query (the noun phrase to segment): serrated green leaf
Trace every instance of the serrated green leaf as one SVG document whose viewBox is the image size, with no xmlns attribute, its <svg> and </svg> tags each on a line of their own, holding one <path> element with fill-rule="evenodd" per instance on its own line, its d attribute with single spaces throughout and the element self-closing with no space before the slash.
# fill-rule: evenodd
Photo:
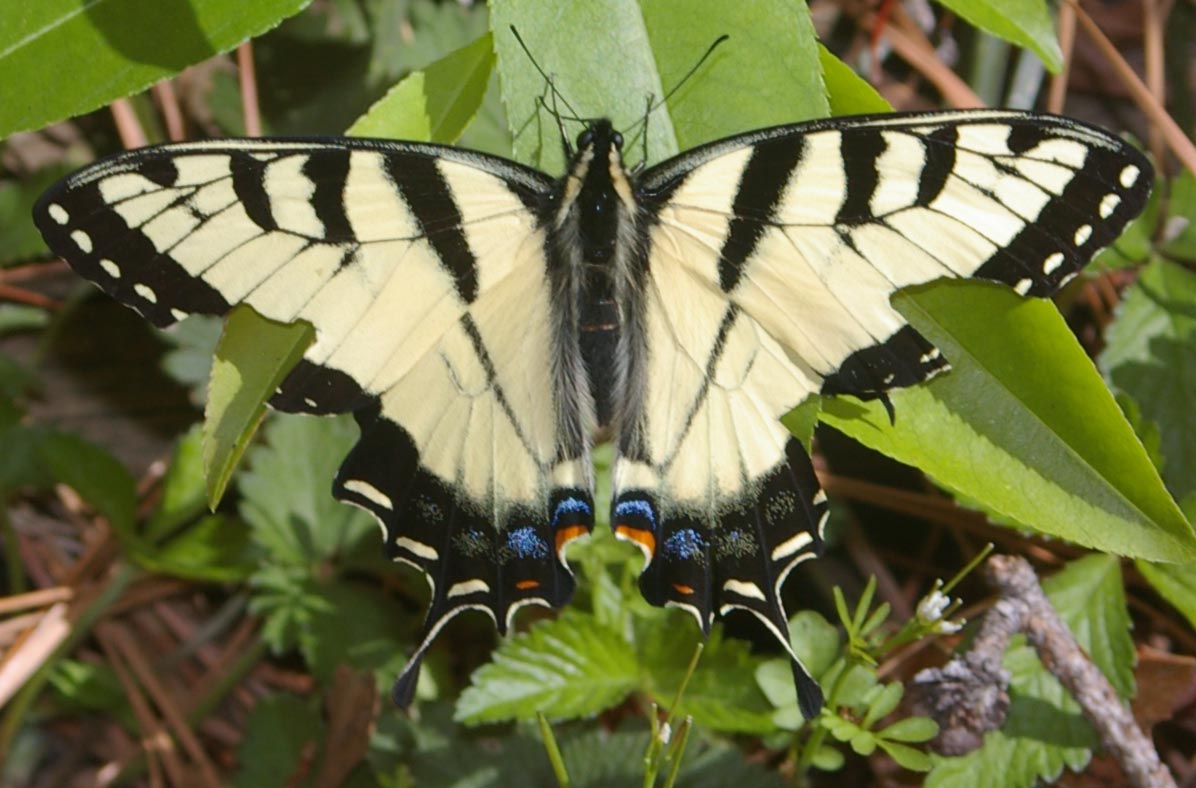
<svg viewBox="0 0 1196 788">
<path fill-rule="evenodd" d="M 5 102 L 0 103 L 0 137 L 96 109 L 121 96 L 130 95 L 193 64 L 229 50 L 249 38 L 261 34 L 304 7 L 311 0 L 259 0 L 250 4 L 237 0 L 189 0 L 183 3 L 158 0 L 94 0 L 81 6 L 77 0 L 39 0 L 35 3 L 7 3 L 0 7 L 0 83 L 6 86 Z"/>
<path fill-rule="evenodd" d="M 1061 70 L 1063 61 L 1062 54 L 1056 35 L 1054 22 L 1045 0 L 937 0 L 972 24 L 1010 42 L 1033 50 L 1053 74 Z"/>
<path fill-rule="evenodd" d="M 396 622 L 401 621 L 406 613 L 392 598 L 385 595 L 380 588 L 342 581 L 311 586 L 312 591 L 321 595 L 324 604 L 313 610 L 298 635 L 298 645 L 312 674 L 323 683 L 331 683 L 337 666 L 344 664 L 358 669 L 378 671 L 386 680 L 393 680 L 405 663 L 409 645 L 396 638 Z"/>
<path fill-rule="evenodd" d="M 349 128 L 347 133 L 354 136 L 399 138 L 448 144 L 456 141 L 480 108 L 494 65 L 494 55 L 490 34 L 485 34 L 473 42 L 449 54 L 420 71 L 412 73 L 396 85 Z"/>
<path fill-rule="evenodd" d="M 314 330 L 306 323 L 285 325 L 263 318 L 246 305 L 236 307 L 229 313 L 213 364 L 204 422 L 204 461 L 210 507 L 214 509 L 218 504 L 231 477 L 264 415 L 266 403 L 314 339 Z"/>
<path fill-rule="evenodd" d="M 348 417 L 322 419 L 277 413 L 264 430 L 265 445 L 253 446 L 248 453 L 249 468 L 238 476 L 237 483 L 242 497 L 239 512 L 252 529 L 252 537 L 276 562 L 306 568 L 344 552 L 361 539 L 373 536 L 378 532 L 369 514 L 334 499 L 331 492 L 332 480 L 343 458 L 355 441 L 357 429 Z"/>
<path fill-rule="evenodd" d="M 982 747 L 964 756 L 952 758 L 934 757 L 935 765 L 926 782 L 927 788 L 963 787 L 1024 788 L 1043 782 L 1053 783 L 1065 767 L 1078 771 L 1087 763 L 1098 740 L 1075 703 L 1058 681 L 1045 670 L 1031 647 L 1022 638 L 1005 654 L 1004 667 L 1012 673 L 1010 713 L 1002 729 L 986 734 Z M 1116 558 L 1095 554 L 1071 563 L 1042 584 L 1054 608 L 1101 671 L 1121 690 L 1126 686 L 1132 650 Z"/>
<path fill-rule="evenodd" d="M 616 705 L 639 685 L 639 668 L 633 648 L 622 634 L 600 625 L 593 617 L 574 611 L 566 611 L 559 619 L 539 622 L 528 631 L 505 640 L 495 652 L 492 662 L 482 666 L 471 676 L 471 685 L 462 693 L 455 715 L 456 720 L 471 724 L 532 717 L 539 711 L 551 719 L 574 718 L 596 713 Z"/>
<path fill-rule="evenodd" d="M 238 750 L 240 769 L 234 777 L 233 785 L 242 788 L 284 788 L 295 784 L 296 776 L 305 769 L 305 759 L 323 739 L 323 726 L 318 708 L 311 700 L 285 694 L 275 694 L 264 697 L 255 704 L 248 720 L 245 736 Z"/>
<path fill-rule="evenodd" d="M 1184 616 L 1192 627 L 1196 629 L 1196 566 L 1155 563 L 1138 560 L 1134 565 L 1155 590 Z"/>
<path fill-rule="evenodd" d="M 1192 405 L 1196 390 L 1196 309 L 1196 274 L 1174 263 L 1158 259 L 1143 268 L 1136 283 L 1128 290 L 1106 335 L 1106 346 L 1099 359 L 1100 367 L 1112 384 L 1138 402 L 1143 417 L 1158 425 L 1161 437 L 1161 452 L 1164 459 L 1163 478 L 1177 499 L 1196 491 L 1196 442 L 1190 438 L 1196 434 L 1196 409 Z"/>
<path fill-rule="evenodd" d="M 706 640 L 699 663 L 687 685 L 676 714 L 692 716 L 696 724 L 706 729 L 728 732 L 771 733 L 773 708 L 755 680 L 762 659 L 752 655 L 746 643 L 724 637 L 721 627 L 715 626 Z M 665 620 L 638 621 L 636 631 L 637 650 L 646 678 L 648 692 L 660 707 L 670 709 L 701 635 L 689 616 L 679 611 L 670 611 Z M 791 679 L 788 692 L 793 696 Z"/>
<path fill-rule="evenodd" d="M 1042 584 L 1049 594 L 1052 604 L 1062 611 L 1061 616 L 1093 662 L 1106 676 L 1122 698 L 1128 698 L 1134 694 L 1133 668 L 1136 660 L 1135 649 L 1130 633 L 1132 626 L 1125 598 L 1120 564 L 1113 556 L 1093 555 L 1070 562 L 1065 569 Z"/>
<path fill-rule="evenodd" d="M 322 615 L 332 615 L 335 611 L 324 595 L 322 585 L 314 580 L 306 567 L 276 563 L 265 563 L 249 578 L 253 593 L 248 610 L 263 619 L 262 639 L 274 653 L 282 653 L 297 648 L 302 637 L 314 619 Z"/>
<path fill-rule="evenodd" d="M 893 303 L 953 364 L 952 371 L 922 386 L 894 393 L 895 425 L 881 405 L 836 397 L 824 403 L 823 420 L 876 450 L 923 469 L 942 485 L 1036 531 L 1120 555 L 1175 561 L 1196 559 L 1196 538 L 1115 402 L 1051 303 L 1022 299 L 1003 287 L 973 282 L 942 282 L 896 295 Z"/>
</svg>

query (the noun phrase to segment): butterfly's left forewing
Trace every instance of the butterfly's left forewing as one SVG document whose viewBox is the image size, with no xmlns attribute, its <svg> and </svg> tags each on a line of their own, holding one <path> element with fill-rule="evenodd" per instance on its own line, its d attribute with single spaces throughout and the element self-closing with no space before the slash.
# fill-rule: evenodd
<svg viewBox="0 0 1196 788">
<path fill-rule="evenodd" d="M 869 399 L 925 380 L 947 367 L 947 360 L 893 308 L 889 297 L 900 288 L 946 277 L 974 277 L 1003 282 L 1022 294 L 1045 296 L 1056 291 L 1141 210 L 1151 185 L 1150 167 L 1139 152 L 1103 132 L 1055 117 L 998 111 L 843 119 L 771 129 L 713 143 L 651 168 L 636 182 L 649 244 L 629 330 L 643 352 L 625 354 L 629 378 L 649 380 L 646 404 L 628 403 L 614 475 L 616 530 L 645 549 L 649 561 L 640 583 L 651 602 L 688 608 L 707 627 L 712 616 L 740 607 L 758 615 L 789 648 L 779 588 L 790 568 L 820 550 L 827 505 L 804 449 L 776 421 L 810 394 L 850 394 Z M 818 688 L 795 657 L 794 664 L 803 711 L 809 716 L 820 704 Z"/>
<path fill-rule="evenodd" d="M 504 630 L 515 610 L 526 604 L 563 605 L 574 585 L 563 557 L 563 546 L 592 526 L 591 474 L 582 415 L 562 405 L 588 395 L 555 371 L 554 358 L 577 350 L 559 346 L 538 207 L 552 183 L 542 175 L 502 160 L 435 146 L 356 140 L 200 142 L 133 151 L 99 163 L 67 179 L 43 196 L 34 217 L 51 247 L 87 278 L 162 327 L 192 312 L 221 314 L 239 302 L 274 320 L 311 322 L 317 339 L 271 401 L 283 410 L 320 414 L 353 411 L 362 435 L 336 476 L 335 495 L 370 510 L 383 526 L 389 554 L 426 572 L 433 590 L 423 640 L 396 693 L 409 699 L 420 657 L 444 622 L 463 609 L 482 609 Z"/>
</svg>

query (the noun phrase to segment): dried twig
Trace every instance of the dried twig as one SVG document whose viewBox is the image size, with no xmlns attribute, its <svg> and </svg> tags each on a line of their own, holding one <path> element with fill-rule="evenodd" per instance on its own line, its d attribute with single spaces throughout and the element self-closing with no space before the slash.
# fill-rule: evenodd
<svg viewBox="0 0 1196 788">
<path fill-rule="evenodd" d="M 1002 724 L 1008 704 L 1008 676 L 1000 663 L 1011 636 L 1022 630 L 1042 662 L 1078 702 L 1085 717 L 1095 729 L 1105 750 L 1118 762 L 1131 785 L 1143 788 L 1175 788 L 1174 779 L 1107 679 L 1090 660 L 1050 604 L 1027 560 L 1012 556 L 994 556 L 986 563 L 986 578 L 1002 597 L 986 614 L 979 633 L 970 650 L 941 669 L 923 671 L 915 677 L 916 694 L 922 711 L 938 719 L 943 730 L 942 746 L 952 753 L 965 752 L 968 745 L 978 746 L 984 732 Z"/>
</svg>

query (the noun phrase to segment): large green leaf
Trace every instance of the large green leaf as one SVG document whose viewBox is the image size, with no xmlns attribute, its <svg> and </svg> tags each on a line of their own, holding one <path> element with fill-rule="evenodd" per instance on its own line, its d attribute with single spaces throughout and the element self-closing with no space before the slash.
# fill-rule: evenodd
<svg viewBox="0 0 1196 788">
<path fill-rule="evenodd" d="M 5 85 L 5 100 L 0 103 L 0 137 L 94 110 L 120 97 L 130 95 L 195 63 L 231 49 L 247 39 L 265 32 L 307 5 L 308 0 L 91 0 L 39 0 L 30 3 L 12 2 L 0 3 L 0 84 Z"/>
<path fill-rule="evenodd" d="M 1161 596 L 1182 613 L 1192 627 L 1196 628 L 1196 567 L 1138 561 L 1135 566 Z"/>
<path fill-rule="evenodd" d="M 1020 46 L 1029 48 L 1039 56 L 1051 72 L 1058 73 L 1062 67 L 1062 52 L 1056 36 L 1054 22 L 1046 0 L 937 0 L 977 27 Z"/>
<path fill-rule="evenodd" d="M 422 70 L 414 72 L 397 84 L 347 130 L 351 136 L 384 137 L 445 143 L 455 142 L 480 108 L 494 64 L 494 56 L 490 34 L 485 34 L 473 42 L 453 52 Z"/>
<path fill-rule="evenodd" d="M 1012 673 L 1010 714 L 1001 729 L 986 734 L 982 747 L 964 756 L 951 758 L 935 757 L 936 765 L 926 781 L 926 788 L 1028 788 L 1041 782 L 1053 783 L 1065 766 L 1074 770 L 1082 769 L 1098 741 L 1076 704 L 1059 682 L 1045 670 L 1032 648 L 1024 643 L 1009 648 L 1003 666 Z M 1092 555 L 1072 563 L 1042 584 L 1049 599 L 1086 653 L 1124 695 L 1130 685 L 1133 651 L 1118 562 L 1110 556 Z"/>
<path fill-rule="evenodd" d="M 1163 477 L 1176 498 L 1182 498 L 1196 491 L 1196 411 L 1192 404 L 1196 399 L 1196 274 L 1177 264 L 1159 259 L 1143 268 L 1137 281 L 1128 291 L 1107 334 L 1107 345 L 1099 360 L 1100 366 L 1112 384 L 1135 400 L 1144 418 L 1157 424 L 1161 439 L 1161 451 L 1164 459 Z"/>
<path fill-rule="evenodd" d="M 553 13 L 544 13 L 544 4 L 525 0 L 502 0 L 492 4 L 491 22 L 506 108 L 515 138 L 515 158 L 553 172 L 562 172 L 564 163 L 556 120 L 546 111 L 536 112 L 547 86 L 544 77 L 528 66 L 529 55 L 519 47 L 510 29 L 514 25 L 568 107 L 557 105 L 561 113 L 582 118 L 607 117 L 629 138 L 625 155 L 632 163 L 642 157 L 641 130 L 635 124 L 644 121 L 648 99 L 658 100 L 678 83 L 722 34 L 730 36 L 668 102 L 647 116 L 649 161 L 656 161 L 703 142 L 754 128 L 828 115 L 812 24 L 804 3 L 788 0 L 704 5 L 699 15 L 687 4 L 660 1 L 610 0 L 556 5 Z M 767 90 L 743 90 L 744 83 L 769 86 Z M 565 126 L 571 138 L 581 129 L 576 123 Z"/>
<path fill-rule="evenodd" d="M 1051 303 L 1020 298 L 1004 287 L 972 282 L 946 282 L 898 295 L 893 302 L 954 365 L 953 370 L 928 384 L 894 394 L 895 425 L 880 405 L 842 397 L 824 402 L 822 420 L 877 450 L 925 470 L 940 483 L 1003 517 L 1043 533 L 1116 554 L 1165 561 L 1186 561 L 1196 559 L 1196 538 L 1112 397 Z"/>
<path fill-rule="evenodd" d="M 213 362 L 205 411 L 203 456 L 210 504 L 213 508 L 218 504 L 234 471 L 264 415 L 266 402 L 274 393 L 314 339 L 314 330 L 306 323 L 282 324 L 263 318 L 246 305 L 234 308 L 229 315 Z"/>
</svg>

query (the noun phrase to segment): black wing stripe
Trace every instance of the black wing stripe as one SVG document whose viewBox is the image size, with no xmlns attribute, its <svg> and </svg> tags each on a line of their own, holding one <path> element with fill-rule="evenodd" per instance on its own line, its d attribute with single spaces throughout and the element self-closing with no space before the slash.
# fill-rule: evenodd
<svg viewBox="0 0 1196 788">
<path fill-rule="evenodd" d="M 887 148 L 885 138 L 879 130 L 872 129 L 849 137 L 845 135 L 840 139 L 846 178 L 845 187 L 846 193 L 835 220 L 836 224 L 851 225 L 873 220 L 871 201 L 879 183 L 878 160 Z"/>
<path fill-rule="evenodd" d="M 941 194 L 954 170 L 956 155 L 956 144 L 958 140 L 958 129 L 954 126 L 948 125 L 931 132 L 926 138 L 924 163 L 915 205 L 926 207 Z"/>
<path fill-rule="evenodd" d="M 303 174 L 314 183 L 314 191 L 311 202 L 316 214 L 324 228 L 324 241 L 331 243 L 356 243 L 357 237 L 351 224 L 344 204 L 345 190 L 350 168 L 351 150 L 345 149 L 328 152 L 318 157 L 309 156 L 303 167 Z"/>
<path fill-rule="evenodd" d="M 434 158 L 412 158 L 390 168 L 389 173 L 421 230 L 455 280 L 458 293 L 465 303 L 472 303 L 478 296 L 477 262 L 470 248 L 462 227 L 463 220 L 451 189 Z"/>
<path fill-rule="evenodd" d="M 271 232 L 279 229 L 274 216 L 270 196 L 266 189 L 265 183 L 266 173 L 269 163 L 243 151 L 234 151 L 229 154 L 229 161 L 234 191 L 249 218 L 264 232 Z"/>
<path fill-rule="evenodd" d="M 772 220 L 774 212 L 795 169 L 802 159 L 803 145 L 800 139 L 793 141 L 786 141 L 782 144 L 763 143 L 754 148 L 740 179 L 732 207 L 732 214 L 719 260 L 720 286 L 724 292 L 731 292 L 737 285 L 745 264 L 753 255 L 759 240 Z"/>
</svg>

